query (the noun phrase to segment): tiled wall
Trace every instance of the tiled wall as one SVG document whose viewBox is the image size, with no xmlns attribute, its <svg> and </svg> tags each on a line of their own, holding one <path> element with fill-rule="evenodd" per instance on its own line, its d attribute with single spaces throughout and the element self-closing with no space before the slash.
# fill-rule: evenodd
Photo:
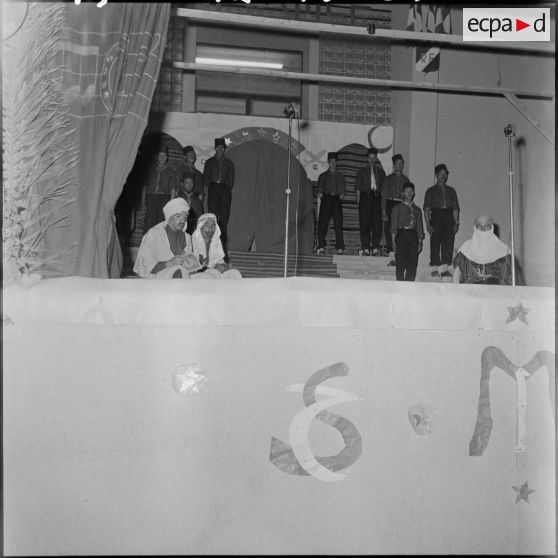
<svg viewBox="0 0 558 558">
<path fill-rule="evenodd" d="M 319 87 L 319 120 L 377 125 L 389 125 L 391 117 L 391 96 L 389 88 L 383 88 L 326 83 L 321 83 Z M 374 45 L 361 41 L 338 39 L 320 39 L 320 55 L 319 66 L 321 74 L 368 78 L 391 79 L 391 52 L 389 46 Z"/>
<path fill-rule="evenodd" d="M 152 103 L 151 110 L 155 112 L 182 111 L 183 103 L 183 86 L 182 71 L 173 69 L 171 66 L 173 61 L 179 61 L 181 62 L 185 60 L 185 46 L 184 39 L 186 23 L 186 18 L 171 16 L 168 32 L 167 41 L 159 77 L 154 94 Z"/>
<path fill-rule="evenodd" d="M 388 8 L 380 9 L 369 5 L 349 4 L 251 4 L 193 3 L 174 6 L 258 16 L 345 25 L 362 26 L 374 25 L 384 28 L 391 28 L 391 12 Z M 377 125 L 389 125 L 391 118 L 391 98 L 390 89 L 327 83 L 320 83 L 318 97 L 318 120 Z M 389 46 L 372 44 L 364 40 L 353 40 L 321 38 L 319 52 L 319 73 L 355 77 L 391 79 L 391 50 Z M 183 111 L 183 92 L 182 72 L 171 68 L 172 61 L 185 61 L 185 18 L 172 16 L 169 27 L 167 43 L 159 79 L 152 104 L 152 112 Z"/>
</svg>

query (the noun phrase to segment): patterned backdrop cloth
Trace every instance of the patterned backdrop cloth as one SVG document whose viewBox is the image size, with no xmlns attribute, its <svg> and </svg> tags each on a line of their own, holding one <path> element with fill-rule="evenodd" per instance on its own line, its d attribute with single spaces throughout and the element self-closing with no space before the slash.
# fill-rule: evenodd
<svg viewBox="0 0 558 558">
<path fill-rule="evenodd" d="M 131 3 L 109 3 L 99 9 L 95 4 L 67 4 L 64 37 L 59 52 L 64 74 L 64 96 L 76 130 L 72 140 L 80 149 L 78 179 L 79 185 L 76 202 L 71 207 L 70 232 L 76 243 L 73 266 L 66 274 L 103 278 L 120 276 L 122 257 L 115 227 L 114 208 L 133 163 L 147 120 L 151 101 L 160 69 L 170 14 L 170 4 Z"/>
</svg>

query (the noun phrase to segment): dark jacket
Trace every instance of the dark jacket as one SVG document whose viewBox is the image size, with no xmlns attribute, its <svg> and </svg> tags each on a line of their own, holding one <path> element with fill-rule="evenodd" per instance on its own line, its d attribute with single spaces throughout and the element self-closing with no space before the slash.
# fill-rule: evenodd
<svg viewBox="0 0 558 558">
<path fill-rule="evenodd" d="M 198 219 L 203 213 L 203 208 L 202 203 L 197 193 L 194 191 L 190 197 L 182 190 L 177 193 L 177 197 L 185 199 L 190 206 L 190 210 L 187 217 L 187 227 L 186 232 L 191 235 L 194 231 L 196 227 Z"/>
<path fill-rule="evenodd" d="M 208 187 L 210 183 L 218 183 L 220 182 L 225 184 L 232 190 L 234 186 L 235 171 L 233 162 L 224 156 L 220 161 L 214 156 L 207 160 L 204 166 L 203 178 L 205 187 Z M 219 176 L 221 179 L 219 182 Z"/>
<path fill-rule="evenodd" d="M 371 190 L 370 186 L 371 180 L 371 170 L 368 164 L 359 170 L 356 177 L 355 185 L 355 189 L 361 192 L 367 192 Z M 378 196 L 381 192 L 382 183 L 386 176 L 381 163 L 378 161 L 373 167 L 374 175 L 378 191 Z"/>
</svg>

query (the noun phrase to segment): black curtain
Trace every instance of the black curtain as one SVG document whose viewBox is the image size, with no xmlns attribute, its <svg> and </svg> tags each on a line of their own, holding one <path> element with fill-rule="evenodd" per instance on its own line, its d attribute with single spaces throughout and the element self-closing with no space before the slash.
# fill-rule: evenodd
<svg viewBox="0 0 558 558">
<path fill-rule="evenodd" d="M 288 153 L 283 147 L 267 141 L 255 140 L 228 149 L 227 156 L 235 163 L 235 186 L 233 192 L 231 214 L 228 228 L 230 249 L 234 251 L 248 251 L 255 238 L 257 252 L 267 252 L 282 253 L 284 249 L 285 219 Z M 313 198 L 311 184 L 304 169 L 295 156 L 291 154 L 291 191 L 289 209 L 289 253 L 293 254 L 297 248 L 296 241 L 298 237 L 298 253 L 312 253 L 314 237 L 314 227 L 312 209 Z"/>
</svg>

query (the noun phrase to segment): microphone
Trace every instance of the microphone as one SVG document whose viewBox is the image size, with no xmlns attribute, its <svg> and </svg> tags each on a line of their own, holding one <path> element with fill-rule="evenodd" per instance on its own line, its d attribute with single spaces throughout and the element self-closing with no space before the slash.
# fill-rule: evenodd
<svg viewBox="0 0 558 558">
<path fill-rule="evenodd" d="M 290 104 L 286 106 L 283 112 L 287 118 L 292 118 L 296 116 L 296 111 L 295 107 L 293 103 L 290 103 Z"/>
<path fill-rule="evenodd" d="M 515 126 L 514 124 L 508 124 L 504 129 L 504 133 L 505 137 L 515 137 L 516 133 Z"/>
</svg>

